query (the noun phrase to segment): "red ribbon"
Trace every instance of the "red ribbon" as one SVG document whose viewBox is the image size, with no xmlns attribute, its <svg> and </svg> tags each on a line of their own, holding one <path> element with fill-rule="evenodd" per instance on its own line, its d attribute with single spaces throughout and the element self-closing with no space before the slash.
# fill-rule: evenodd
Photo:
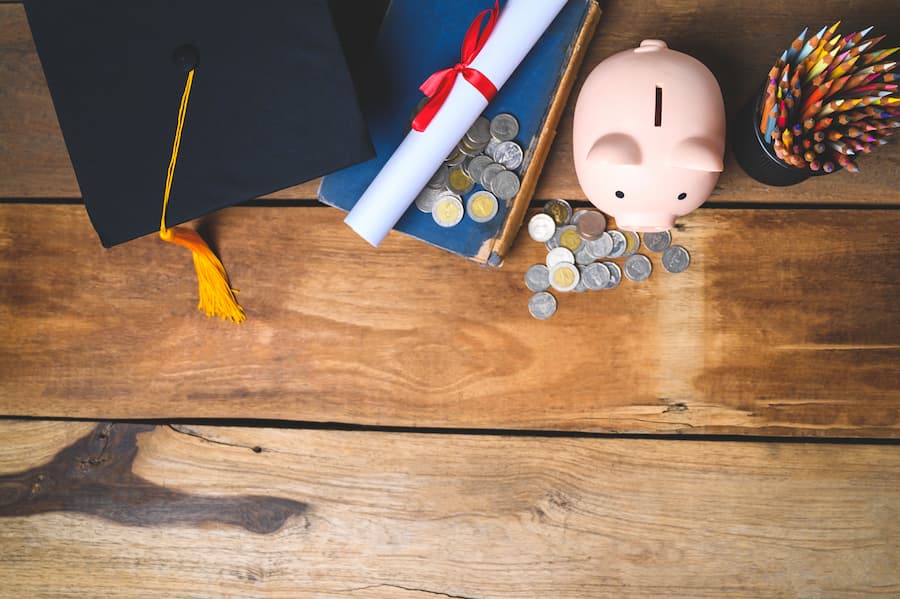
<svg viewBox="0 0 900 599">
<path fill-rule="evenodd" d="M 479 53 L 485 44 L 495 24 L 499 10 L 498 0 L 495 0 L 495 6 L 480 13 L 468 28 L 461 47 L 461 60 L 454 67 L 434 72 L 419 88 L 429 99 L 412 122 L 412 129 L 421 133 L 426 129 L 449 95 L 459 74 L 479 91 L 489 103 L 497 91 L 495 85 L 479 71 L 468 66 Z M 481 29 L 485 17 L 489 18 Z"/>
</svg>

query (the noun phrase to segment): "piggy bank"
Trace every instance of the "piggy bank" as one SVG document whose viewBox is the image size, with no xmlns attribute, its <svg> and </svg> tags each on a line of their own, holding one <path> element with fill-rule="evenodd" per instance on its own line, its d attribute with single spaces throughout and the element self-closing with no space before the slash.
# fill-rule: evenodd
<svg viewBox="0 0 900 599">
<path fill-rule="evenodd" d="M 662 40 L 644 40 L 638 48 L 618 53 L 598 64 L 585 81 L 575 105 L 573 147 L 575 168 L 578 180 L 587 198 L 602 211 L 613 216 L 621 229 L 647 232 L 667 230 L 673 226 L 676 218 L 697 208 L 708 198 L 722 170 L 725 142 L 725 112 L 721 91 L 713 74 L 695 58 L 670 49 Z"/>
</svg>

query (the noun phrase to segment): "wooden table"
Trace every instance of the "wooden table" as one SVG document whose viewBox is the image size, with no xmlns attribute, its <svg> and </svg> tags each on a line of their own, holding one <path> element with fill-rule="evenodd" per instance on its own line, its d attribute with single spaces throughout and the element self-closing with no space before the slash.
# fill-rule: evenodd
<svg viewBox="0 0 900 599">
<path fill-rule="evenodd" d="M 339 212 L 315 204 L 316 181 L 205 218 L 250 319 L 231 327 L 197 313 L 192 268 L 150 237 L 104 251 L 88 223 L 21 5 L 0 3 L 0 416 L 0 596 L 77 595 L 452 597 L 721 596 L 900 596 L 900 244 L 900 156 L 895 142 L 860 161 L 861 175 L 843 172 L 780 190 L 750 180 L 731 157 L 709 204 L 681 220 L 673 235 L 692 252 L 692 268 L 677 277 L 660 272 L 641 285 L 625 283 L 612 293 L 565 295 L 555 318 L 541 323 L 527 316 L 523 271 L 542 257 L 542 248 L 522 235 L 502 270 L 484 269 L 394 233 L 375 252 L 342 224 Z M 579 81 L 601 59 L 653 36 L 704 61 L 720 79 L 729 116 L 747 100 L 777 53 L 803 28 L 844 19 L 841 32 L 875 23 L 894 45 L 900 40 L 900 5 L 886 0 L 795 3 L 658 2 L 607 3 Z M 582 202 L 571 162 L 572 102 L 568 104 L 533 206 L 555 196 Z"/>
</svg>

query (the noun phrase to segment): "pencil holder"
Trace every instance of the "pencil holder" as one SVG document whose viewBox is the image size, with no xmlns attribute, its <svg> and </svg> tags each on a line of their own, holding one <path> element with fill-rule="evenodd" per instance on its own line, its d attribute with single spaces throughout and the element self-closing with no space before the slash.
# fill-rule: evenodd
<svg viewBox="0 0 900 599">
<path fill-rule="evenodd" d="M 794 167 L 785 163 L 777 157 L 759 129 L 760 113 L 759 109 L 762 101 L 763 90 L 759 90 L 738 113 L 732 125 L 732 148 L 738 162 L 745 172 L 754 179 L 769 186 L 788 186 L 800 183 L 811 177 L 826 174 L 825 172 L 815 172 Z"/>
</svg>

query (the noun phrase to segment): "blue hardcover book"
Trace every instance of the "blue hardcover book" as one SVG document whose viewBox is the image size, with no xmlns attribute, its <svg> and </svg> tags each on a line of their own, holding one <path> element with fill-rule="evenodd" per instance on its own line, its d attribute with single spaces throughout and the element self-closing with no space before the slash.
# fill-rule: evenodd
<svg viewBox="0 0 900 599">
<path fill-rule="evenodd" d="M 484 115 L 489 118 L 503 112 L 511 113 L 519 120 L 520 129 L 515 141 L 524 149 L 524 161 L 517 171 L 521 179 L 520 191 L 511 200 L 500 201 L 497 215 L 485 224 L 466 217 L 457 225 L 447 228 L 437 225 L 430 214 L 421 212 L 413 204 L 394 229 L 477 262 L 499 266 L 519 230 L 586 47 L 592 37 L 600 12 L 595 0 L 570 0 L 536 45 L 487 107 Z M 383 19 L 369 67 L 360 89 L 362 108 L 376 152 L 375 158 L 324 177 L 317 193 L 320 201 L 349 212 L 405 137 L 417 106 L 424 97 L 417 88 L 433 72 L 457 63 L 463 37 L 474 16 L 492 3 L 472 0 L 391 0 Z M 482 188 L 477 184 L 470 194 Z"/>
</svg>

